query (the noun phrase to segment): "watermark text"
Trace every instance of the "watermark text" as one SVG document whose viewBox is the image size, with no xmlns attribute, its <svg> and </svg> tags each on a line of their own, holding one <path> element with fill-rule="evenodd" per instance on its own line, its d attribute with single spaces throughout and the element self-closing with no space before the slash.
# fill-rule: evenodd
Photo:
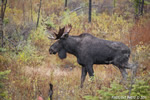
<svg viewBox="0 0 150 100">
<path fill-rule="evenodd" d="M 129 99 L 141 100 L 145 100 L 146 98 L 146 96 L 112 96 L 112 99 L 117 99 L 115 100 L 120 99 L 128 99 L 131 100 Z"/>
</svg>

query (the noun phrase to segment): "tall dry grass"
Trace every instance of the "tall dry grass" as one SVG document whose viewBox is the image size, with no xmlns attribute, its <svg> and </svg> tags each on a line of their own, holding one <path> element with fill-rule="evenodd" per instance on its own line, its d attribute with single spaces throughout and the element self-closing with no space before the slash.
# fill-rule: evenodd
<svg viewBox="0 0 150 100">
<path fill-rule="evenodd" d="M 143 20 L 145 19 L 141 20 L 140 20 L 137 22 L 135 24 L 130 31 L 127 37 L 129 39 L 127 40 L 131 42 L 128 44 L 131 44 L 133 46 L 140 44 L 149 44 L 150 42 L 150 21 L 148 20 Z"/>
<path fill-rule="evenodd" d="M 66 67 L 61 67 L 58 65 L 54 65 L 50 63 L 51 59 L 52 58 L 47 58 L 48 62 L 36 67 L 28 66 L 24 66 L 20 67 L 20 65 L 15 67 L 15 69 L 11 67 L 12 71 L 12 72 L 9 77 L 9 81 L 11 81 L 11 84 L 9 84 L 9 92 L 11 92 L 11 98 L 14 100 L 28 100 L 26 99 L 34 100 L 39 96 L 41 96 L 46 100 L 48 99 L 49 83 L 52 83 L 54 87 L 54 91 L 53 98 L 55 100 L 84 100 L 84 96 L 89 95 L 96 96 L 98 95 L 97 90 L 101 89 L 103 85 L 104 86 L 108 86 L 109 87 L 111 82 L 115 79 L 120 80 L 121 76 L 119 70 L 115 67 L 111 65 L 107 66 L 100 65 L 100 66 L 95 65 L 94 67 L 95 75 L 95 80 L 91 82 L 89 76 L 87 76 L 84 85 L 83 89 L 80 88 L 81 68 L 79 67 L 70 66 Z M 116 78 L 116 74 L 117 72 L 117 76 Z M 64 61 L 67 62 L 67 60 Z"/>
</svg>

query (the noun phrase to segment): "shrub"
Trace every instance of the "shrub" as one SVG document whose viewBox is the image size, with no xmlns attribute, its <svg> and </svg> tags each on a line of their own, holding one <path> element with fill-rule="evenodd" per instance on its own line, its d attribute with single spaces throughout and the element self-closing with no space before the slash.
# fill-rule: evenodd
<svg viewBox="0 0 150 100">
<path fill-rule="evenodd" d="M 101 98 L 107 100 L 113 99 L 111 98 L 114 96 L 121 96 L 119 97 L 124 96 L 126 96 L 128 92 L 129 91 L 125 89 L 123 85 L 119 84 L 115 81 L 113 81 L 110 86 L 110 88 L 106 87 L 102 87 L 102 89 L 97 91 L 99 92 L 97 93 L 99 93 Z"/>
<path fill-rule="evenodd" d="M 3 100 L 11 100 L 8 96 L 8 92 L 5 88 L 5 84 L 4 81 L 8 79 L 8 74 L 12 71 L 8 70 L 5 70 L 7 71 L 1 71 L 0 74 L 0 99 Z"/>
<path fill-rule="evenodd" d="M 119 84 L 115 81 L 113 81 L 110 85 L 110 87 L 105 87 L 105 86 L 103 87 L 99 90 L 98 91 L 99 95 L 94 97 L 92 96 L 85 96 L 84 98 L 87 100 L 97 100 L 98 97 L 103 100 L 111 100 L 117 98 L 117 99 L 126 100 L 128 98 L 132 99 L 130 98 L 132 98 L 148 100 L 150 99 L 150 93 L 149 95 L 150 89 L 150 85 L 149 87 L 150 80 L 149 76 L 143 76 L 145 77 L 141 77 L 137 79 L 136 80 L 134 84 L 133 84 L 130 96 L 129 97 L 130 82 L 126 85 L 128 86 L 126 86 Z M 149 74 L 150 76 L 150 73 Z M 93 99 L 94 98 L 96 99 Z"/>
<path fill-rule="evenodd" d="M 31 42 L 35 45 L 35 46 L 39 48 L 40 46 L 40 49 L 45 48 L 43 47 L 48 45 L 48 41 L 49 41 L 46 35 L 44 30 L 44 26 L 40 26 L 37 30 L 33 30 L 31 33 L 29 38 L 27 39 L 32 41 Z"/>
<path fill-rule="evenodd" d="M 149 86 L 150 79 L 148 80 L 136 80 L 136 84 L 133 85 L 133 90 L 132 88 L 131 96 L 133 96 L 143 99 L 141 98 L 148 100 L 150 99 L 150 93 L 149 95 L 150 91 L 150 84 Z"/>
<path fill-rule="evenodd" d="M 35 46 L 32 45 L 31 41 L 27 41 L 27 43 L 23 48 L 21 52 L 19 52 L 19 54 L 17 56 L 17 61 L 22 64 L 29 64 L 33 63 L 36 64 L 40 63 L 40 61 L 43 57 L 39 55 L 38 56 L 38 52 Z"/>
</svg>

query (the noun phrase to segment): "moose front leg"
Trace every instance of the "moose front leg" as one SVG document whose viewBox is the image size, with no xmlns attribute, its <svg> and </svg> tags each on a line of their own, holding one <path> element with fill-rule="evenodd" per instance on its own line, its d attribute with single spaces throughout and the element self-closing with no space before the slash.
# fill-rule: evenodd
<svg viewBox="0 0 150 100">
<path fill-rule="evenodd" d="M 85 80 L 87 73 L 86 67 L 83 66 L 82 69 L 81 79 L 81 83 L 80 87 L 82 88 L 83 86 L 83 84 Z"/>
</svg>

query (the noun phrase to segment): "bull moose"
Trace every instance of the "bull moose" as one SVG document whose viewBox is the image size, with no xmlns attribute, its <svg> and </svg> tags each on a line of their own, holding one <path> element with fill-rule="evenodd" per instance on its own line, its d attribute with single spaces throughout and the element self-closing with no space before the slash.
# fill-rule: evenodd
<svg viewBox="0 0 150 100">
<path fill-rule="evenodd" d="M 93 64 L 112 64 L 118 67 L 122 75 L 122 80 L 126 80 L 127 76 L 126 68 L 127 69 L 135 70 L 135 68 L 133 65 L 133 64 L 128 63 L 128 62 L 130 55 L 130 51 L 129 47 L 124 44 L 120 42 L 110 41 L 102 39 L 100 39 L 88 33 L 83 33 L 78 36 L 70 36 L 69 33 L 71 31 L 72 27 L 71 25 L 67 25 L 66 27 L 60 28 L 58 34 L 55 33 L 57 32 L 53 32 L 53 36 L 51 33 L 51 37 L 48 38 L 52 39 L 57 40 L 55 43 L 50 46 L 49 52 L 50 54 L 54 54 L 58 53 L 59 58 L 62 59 L 66 58 L 68 53 L 72 54 L 77 57 L 77 62 L 82 66 L 81 83 L 81 89 L 83 86 L 83 84 L 85 80 L 85 78 L 87 74 L 88 73 L 90 77 L 94 76 Z"/>
</svg>

